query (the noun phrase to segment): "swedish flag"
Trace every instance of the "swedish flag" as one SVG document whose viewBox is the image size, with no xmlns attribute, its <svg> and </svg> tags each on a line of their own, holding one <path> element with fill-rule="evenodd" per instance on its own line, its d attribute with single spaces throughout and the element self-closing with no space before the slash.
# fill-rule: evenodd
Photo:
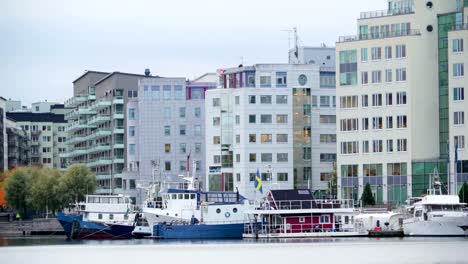
<svg viewBox="0 0 468 264">
<path fill-rule="evenodd" d="M 261 192 L 259 193 L 263 193 L 263 183 L 260 176 L 259 170 L 257 169 L 256 175 L 254 183 L 254 188 L 259 191 Z"/>
</svg>

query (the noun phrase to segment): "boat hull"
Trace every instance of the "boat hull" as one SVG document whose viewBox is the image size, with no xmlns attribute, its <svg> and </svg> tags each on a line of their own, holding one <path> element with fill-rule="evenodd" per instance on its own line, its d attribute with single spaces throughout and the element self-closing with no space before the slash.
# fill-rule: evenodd
<svg viewBox="0 0 468 264">
<path fill-rule="evenodd" d="M 153 227 L 153 236 L 158 238 L 171 239 L 242 239 L 244 228 L 243 222 L 238 224 L 218 224 L 214 225 L 206 224 L 185 225 L 155 224 Z"/>
<path fill-rule="evenodd" d="M 57 219 L 62 226 L 66 234 L 69 239 L 128 239 L 132 237 L 133 225 L 127 225 L 115 224 L 109 225 L 101 223 L 97 223 L 88 221 L 84 221 L 81 215 L 72 214 L 68 214 L 58 213 Z"/>
<path fill-rule="evenodd" d="M 444 217 L 437 221 L 433 220 L 425 221 L 404 221 L 403 227 L 405 235 L 412 236 L 463 236 L 468 235 L 468 231 L 465 229 L 468 225 L 468 215 L 463 217 Z"/>
</svg>

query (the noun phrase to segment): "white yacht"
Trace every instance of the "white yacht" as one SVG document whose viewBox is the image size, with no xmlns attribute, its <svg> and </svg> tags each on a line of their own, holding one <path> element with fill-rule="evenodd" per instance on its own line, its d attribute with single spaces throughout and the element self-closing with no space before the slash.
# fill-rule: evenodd
<svg viewBox="0 0 468 264">
<path fill-rule="evenodd" d="M 442 194 L 441 185 L 436 172 L 434 175 L 434 183 L 432 189 L 429 189 L 427 195 L 421 198 L 412 198 L 409 202 L 410 205 L 406 208 L 407 212 L 407 218 L 403 220 L 403 227 L 405 235 L 414 236 L 464 236 L 468 235 L 468 212 L 463 210 L 466 204 L 460 203 L 458 195 Z"/>
</svg>

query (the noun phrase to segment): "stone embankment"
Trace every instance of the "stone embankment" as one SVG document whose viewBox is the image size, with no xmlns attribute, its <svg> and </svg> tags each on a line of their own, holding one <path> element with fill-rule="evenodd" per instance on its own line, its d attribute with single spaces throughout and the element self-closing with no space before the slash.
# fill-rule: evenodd
<svg viewBox="0 0 468 264">
<path fill-rule="evenodd" d="M 0 222 L 0 236 L 7 237 L 23 236 L 38 235 L 64 235 L 63 229 L 59 223 L 56 218 L 47 218 L 49 219 L 42 218 L 42 219 L 11 221 L 13 222 Z"/>
</svg>

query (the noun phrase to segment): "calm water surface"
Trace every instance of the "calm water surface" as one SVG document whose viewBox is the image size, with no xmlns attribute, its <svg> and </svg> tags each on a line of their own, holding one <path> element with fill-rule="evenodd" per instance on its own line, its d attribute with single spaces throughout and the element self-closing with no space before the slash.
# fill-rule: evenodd
<svg viewBox="0 0 468 264">
<path fill-rule="evenodd" d="M 95 263 L 145 263 L 185 263 L 216 263 L 220 264 L 231 263 L 239 264 L 256 263 L 280 263 L 284 264 L 307 263 L 439 263 L 468 263 L 468 238 L 342 238 L 298 239 L 280 239 L 259 241 L 249 240 L 216 240 L 194 241 L 182 240 L 152 240 L 148 239 L 136 240 L 108 241 L 89 240 L 81 241 L 68 241 L 61 237 L 31 237 L 27 238 L 0 238 L 0 263 L 38 263 L 42 264 L 59 263 L 78 263 L 82 264 Z"/>
</svg>

